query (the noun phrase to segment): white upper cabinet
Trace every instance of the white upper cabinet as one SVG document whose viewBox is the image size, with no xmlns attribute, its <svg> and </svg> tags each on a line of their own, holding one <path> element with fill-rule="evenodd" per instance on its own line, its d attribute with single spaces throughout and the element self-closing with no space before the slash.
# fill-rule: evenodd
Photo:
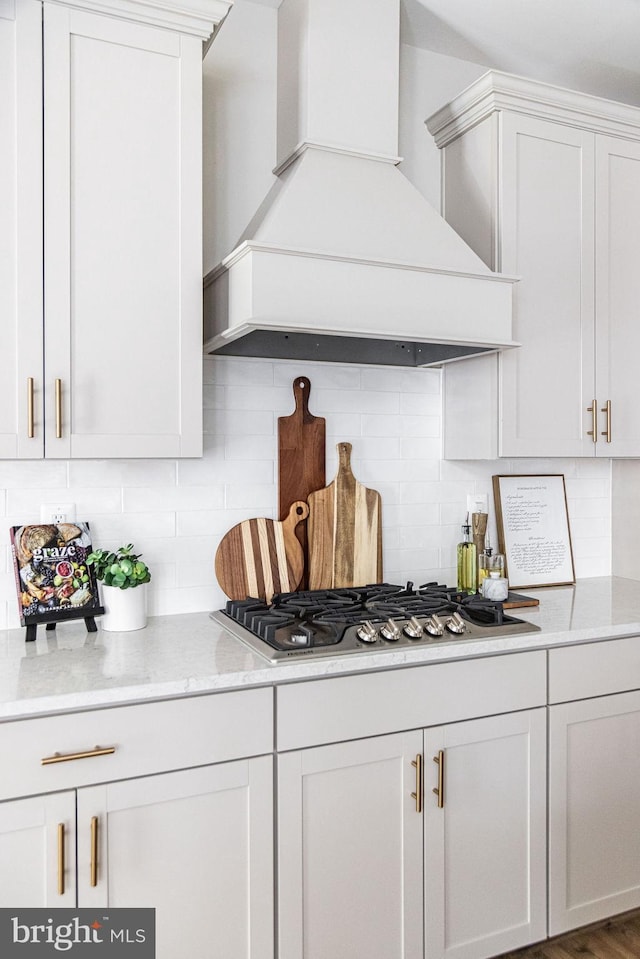
<svg viewBox="0 0 640 959">
<path fill-rule="evenodd" d="M 42 435 L 35 437 L 35 426 L 30 430 L 29 412 L 31 408 L 33 423 L 42 421 L 42 144 L 41 3 L 37 0 L 0 0 L 0 186 L 0 342 L 0 459 L 43 455 Z"/>
<path fill-rule="evenodd" d="M 1 69 L 18 95 L 0 107 L 0 128 L 9 135 L 0 139 L 1 190 L 11 217 L 0 226 L 0 245 L 13 250 L 14 262 L 2 263 L 12 282 L 2 285 L 2 332 L 10 348 L 3 352 L 0 424 L 0 457 L 119 457 L 198 456 L 202 450 L 201 76 L 202 42 L 230 5 L 216 0 L 174 5 L 169 13 L 152 3 L 111 3 L 111 17 L 91 12 L 97 5 L 88 0 L 63 3 L 22 0 L 14 7 L 0 0 L 0 12 L 13 12 L 15 19 L 0 19 Z"/>
<path fill-rule="evenodd" d="M 640 278 L 634 264 L 640 244 L 640 110 L 491 71 L 427 122 L 443 152 L 444 212 L 448 221 L 492 268 L 520 276 L 514 295 L 514 338 L 522 346 L 499 355 L 448 365 L 445 374 L 445 456 L 449 458 L 512 456 L 640 456 L 640 422 L 633 394 L 634 360 L 640 341 L 635 315 Z"/>
</svg>

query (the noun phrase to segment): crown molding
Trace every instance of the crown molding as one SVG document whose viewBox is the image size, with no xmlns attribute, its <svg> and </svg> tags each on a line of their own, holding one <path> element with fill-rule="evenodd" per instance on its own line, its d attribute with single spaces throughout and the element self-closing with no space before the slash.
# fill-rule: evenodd
<svg viewBox="0 0 640 959">
<path fill-rule="evenodd" d="M 48 0 L 48 2 L 67 7 L 110 16 L 130 21 L 172 30 L 207 40 L 224 18 L 233 4 L 233 0 Z"/>
<path fill-rule="evenodd" d="M 610 100 L 497 71 L 488 71 L 459 95 L 424 121 L 439 148 L 443 147 L 495 112 L 506 110 L 557 122 L 598 133 L 625 136 L 631 139 L 640 139 L 640 108 Z"/>
</svg>

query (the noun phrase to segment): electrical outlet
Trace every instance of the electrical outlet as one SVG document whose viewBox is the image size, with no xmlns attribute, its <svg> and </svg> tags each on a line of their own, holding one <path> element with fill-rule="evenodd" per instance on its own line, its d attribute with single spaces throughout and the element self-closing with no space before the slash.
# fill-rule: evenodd
<svg viewBox="0 0 640 959">
<path fill-rule="evenodd" d="M 41 509 L 40 518 L 42 523 L 50 523 L 55 524 L 67 522 L 74 522 L 76 518 L 76 507 L 75 503 L 50 503 L 46 504 L 41 504 Z"/>
<path fill-rule="evenodd" d="M 476 513 L 488 513 L 488 494 L 477 494 L 475 495 L 467 494 L 467 510 L 469 514 Z"/>
</svg>

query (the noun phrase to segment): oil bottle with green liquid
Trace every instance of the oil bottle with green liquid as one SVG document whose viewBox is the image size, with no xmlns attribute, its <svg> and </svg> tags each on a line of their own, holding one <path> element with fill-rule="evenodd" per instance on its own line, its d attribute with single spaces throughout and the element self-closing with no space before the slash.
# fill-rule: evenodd
<svg viewBox="0 0 640 959">
<path fill-rule="evenodd" d="M 471 538 L 471 527 L 469 521 L 469 515 L 467 514 L 466 522 L 462 525 L 463 539 L 457 546 L 457 590 L 469 593 L 475 593 L 477 589 L 477 552 L 476 547 Z"/>
</svg>

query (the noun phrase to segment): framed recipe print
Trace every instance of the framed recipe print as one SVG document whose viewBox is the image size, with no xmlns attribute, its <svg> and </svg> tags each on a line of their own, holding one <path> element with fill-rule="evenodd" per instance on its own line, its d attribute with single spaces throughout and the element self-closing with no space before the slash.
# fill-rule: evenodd
<svg viewBox="0 0 640 959">
<path fill-rule="evenodd" d="M 512 589 L 575 584 L 575 577 L 564 478 L 562 474 L 543 475 L 498 475 L 493 477 L 493 484 L 499 549 L 505 556 L 509 585 Z"/>
</svg>

